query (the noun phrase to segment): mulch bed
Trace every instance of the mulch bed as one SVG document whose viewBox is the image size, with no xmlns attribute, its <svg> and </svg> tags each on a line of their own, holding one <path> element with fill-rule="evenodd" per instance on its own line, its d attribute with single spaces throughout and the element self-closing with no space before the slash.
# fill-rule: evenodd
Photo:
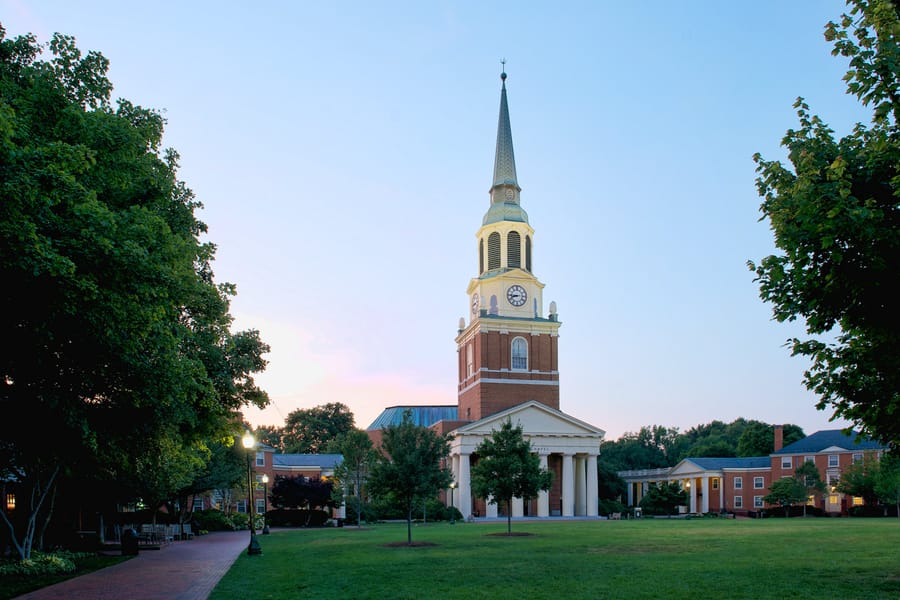
<svg viewBox="0 0 900 600">
<path fill-rule="evenodd" d="M 438 544 L 430 542 L 419 542 L 415 541 L 410 544 L 406 542 L 395 542 L 389 543 L 382 545 L 385 547 L 427 547 L 438 546 Z"/>
</svg>

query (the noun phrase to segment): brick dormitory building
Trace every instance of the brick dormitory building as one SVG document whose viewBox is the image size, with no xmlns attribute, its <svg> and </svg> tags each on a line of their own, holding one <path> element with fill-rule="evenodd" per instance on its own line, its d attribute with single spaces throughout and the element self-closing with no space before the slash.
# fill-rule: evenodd
<svg viewBox="0 0 900 600">
<path fill-rule="evenodd" d="M 779 478 L 793 476 L 796 469 L 807 461 L 815 464 L 826 487 L 825 492 L 808 497 L 808 504 L 821 509 L 829 515 L 846 514 L 850 506 L 863 504 L 863 499 L 842 494 L 835 488 L 842 472 L 853 463 L 872 458 L 879 459 L 887 448 L 854 432 L 846 434 L 841 430 L 829 430 L 819 431 L 784 447 L 782 428 L 776 425 L 774 452 L 768 456 L 736 458 L 685 458 L 672 468 L 620 471 L 619 475 L 627 482 L 627 505 L 636 507 L 649 487 L 660 482 L 678 482 L 689 494 L 688 513 L 731 512 L 738 514 L 748 514 L 773 508 L 762 499 L 769 494 L 770 484 Z"/>
</svg>

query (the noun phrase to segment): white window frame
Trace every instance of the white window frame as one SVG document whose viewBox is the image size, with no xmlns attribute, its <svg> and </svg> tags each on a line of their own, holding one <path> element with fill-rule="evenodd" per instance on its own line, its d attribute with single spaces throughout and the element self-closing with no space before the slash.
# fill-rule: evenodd
<svg viewBox="0 0 900 600">
<path fill-rule="evenodd" d="M 864 458 L 864 454 L 861 452 L 857 452 L 859 453 L 853 453 L 852 456 L 852 462 L 854 463 L 863 462 Z"/>
<path fill-rule="evenodd" d="M 792 457 L 790 456 L 782 456 L 781 461 L 781 468 L 784 469 L 788 469 L 792 468 Z"/>
<path fill-rule="evenodd" d="M 260 467 L 264 467 L 265 465 L 265 453 L 261 451 L 257 451 L 259 452 L 256 452 L 255 461 L 256 466 Z"/>
<path fill-rule="evenodd" d="M 764 477 L 759 476 L 755 476 L 753 481 L 753 485 L 754 489 L 765 489 L 764 484 Z"/>
<path fill-rule="evenodd" d="M 712 478 L 711 483 L 711 489 L 716 490 L 720 489 L 719 488 L 719 478 L 715 477 L 717 478 Z"/>
<path fill-rule="evenodd" d="M 743 502 L 742 497 L 743 496 L 739 495 L 734 497 L 734 507 L 740 509 L 738 508 L 743 508 Z"/>
<path fill-rule="evenodd" d="M 236 509 L 238 513 L 244 513 L 244 514 L 248 513 L 248 503 L 247 499 L 240 499 L 236 504 Z"/>
<path fill-rule="evenodd" d="M 514 371 L 528 371 L 528 342 L 523 336 L 517 336 L 511 341 L 510 354 L 510 368 Z M 524 350 L 524 356 L 517 355 L 516 349 L 518 341 L 521 341 L 519 347 Z M 524 366 L 517 366 L 517 362 L 520 362 L 524 360 Z"/>
<path fill-rule="evenodd" d="M 811 455 L 808 455 L 804 457 L 805 462 L 810 462 L 814 464 L 815 464 L 815 456 Z"/>
<path fill-rule="evenodd" d="M 742 476 L 735 476 L 734 479 L 734 489 L 743 489 L 742 483 Z"/>
<path fill-rule="evenodd" d="M 759 495 L 754 495 L 753 500 L 754 508 L 762 508 L 764 507 L 764 503 L 763 496 Z"/>
<path fill-rule="evenodd" d="M 469 342 L 466 346 L 466 378 L 474 376 L 474 353 L 473 342 Z"/>
<path fill-rule="evenodd" d="M 265 512 L 266 504 L 265 499 L 261 498 L 257 498 L 255 501 L 255 510 L 256 514 L 260 515 Z"/>
<path fill-rule="evenodd" d="M 836 468 L 840 466 L 840 456 L 837 454 L 828 454 L 828 468 Z"/>
<path fill-rule="evenodd" d="M 200 511 L 204 509 L 204 501 L 202 495 L 195 495 L 192 502 L 192 511 Z"/>
</svg>

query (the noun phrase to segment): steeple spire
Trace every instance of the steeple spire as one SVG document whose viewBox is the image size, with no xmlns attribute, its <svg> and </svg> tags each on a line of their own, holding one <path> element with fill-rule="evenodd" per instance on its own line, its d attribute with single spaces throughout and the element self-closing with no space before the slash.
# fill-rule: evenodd
<svg viewBox="0 0 900 600">
<path fill-rule="evenodd" d="M 491 204 L 483 220 L 483 225 L 500 221 L 528 222 L 527 213 L 521 208 L 519 195 L 521 190 L 518 184 L 515 163 L 506 88 L 505 58 L 502 62 L 503 68 L 500 76 L 502 83 L 494 166 L 493 181 L 490 191 Z"/>
<path fill-rule="evenodd" d="M 518 188 L 512 138 L 505 82 L 508 76 L 504 69 L 500 76 L 502 82 L 500 108 L 497 135 L 494 170 L 493 186 L 504 185 L 510 185 Z M 505 60 L 502 61 L 505 67 Z"/>
</svg>

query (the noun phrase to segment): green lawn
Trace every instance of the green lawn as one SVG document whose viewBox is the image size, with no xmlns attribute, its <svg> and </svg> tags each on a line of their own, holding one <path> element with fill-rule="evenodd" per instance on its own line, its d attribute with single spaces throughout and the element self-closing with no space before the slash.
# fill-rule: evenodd
<svg viewBox="0 0 900 600">
<path fill-rule="evenodd" d="M 533 535 L 511 537 L 491 535 L 505 532 L 505 524 L 431 524 L 414 528 L 413 541 L 435 544 L 417 547 L 393 547 L 388 544 L 406 541 L 406 525 L 376 525 L 359 531 L 354 528 L 276 531 L 260 538 L 264 550 L 262 556 L 241 555 L 211 595 L 210 600 L 306 598 L 327 599 L 480 598 L 551 599 L 602 598 L 806 598 L 827 599 L 900 598 L 900 519 L 799 518 L 795 519 L 737 520 L 716 519 L 513 523 L 513 532 Z"/>
</svg>

